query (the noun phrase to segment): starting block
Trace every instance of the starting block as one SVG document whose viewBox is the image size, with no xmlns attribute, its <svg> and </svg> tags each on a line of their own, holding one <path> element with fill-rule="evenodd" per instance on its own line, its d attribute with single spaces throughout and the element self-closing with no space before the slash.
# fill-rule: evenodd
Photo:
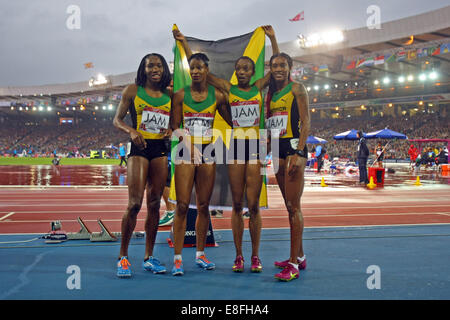
<svg viewBox="0 0 450 320">
<path fill-rule="evenodd" d="M 77 220 L 80 225 L 80 230 L 77 232 L 67 233 L 61 230 L 62 226 L 60 221 L 55 221 L 51 223 L 52 231 L 42 238 L 47 239 L 46 243 L 59 243 L 68 240 L 89 240 L 92 242 L 110 242 L 117 241 L 121 236 L 121 232 L 111 232 L 99 218 L 97 221 L 101 229 L 101 232 L 91 232 L 84 222 L 81 217 L 78 217 Z M 145 232 L 140 232 L 134 231 L 131 238 L 136 238 L 140 239 L 145 238 Z"/>
<path fill-rule="evenodd" d="M 108 241 L 117 241 L 118 239 L 117 237 L 110 232 L 100 219 L 97 220 L 97 221 L 100 226 L 102 231 L 98 233 L 96 232 L 90 234 L 90 240 L 91 242 Z"/>
<path fill-rule="evenodd" d="M 79 217 L 77 218 L 79 225 L 80 223 L 81 228 L 79 232 L 77 233 L 68 233 L 67 235 L 67 239 L 70 240 L 90 240 L 91 231 L 90 233 L 90 231 L 85 224 L 83 220 Z"/>
</svg>

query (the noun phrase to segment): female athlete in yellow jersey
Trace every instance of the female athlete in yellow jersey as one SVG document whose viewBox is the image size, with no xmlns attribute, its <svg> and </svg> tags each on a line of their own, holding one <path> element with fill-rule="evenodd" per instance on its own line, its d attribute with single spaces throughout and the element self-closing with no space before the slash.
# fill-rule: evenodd
<svg viewBox="0 0 450 320">
<path fill-rule="evenodd" d="M 283 281 L 289 281 L 299 277 L 299 268 L 303 270 L 306 266 L 302 243 L 303 219 L 300 203 L 304 187 L 304 172 L 307 159 L 307 153 L 306 142 L 310 128 L 309 105 L 307 91 L 303 85 L 292 81 L 290 77 L 290 71 L 292 67 L 292 59 L 286 54 L 282 53 L 271 57 L 270 62 L 271 77 L 269 88 L 269 108 L 267 126 L 270 132 L 273 163 L 277 163 L 276 178 L 285 202 L 289 217 L 290 231 L 291 238 L 290 259 L 285 261 L 275 262 L 276 266 L 284 269 L 274 277 Z"/>
<path fill-rule="evenodd" d="M 134 84 L 129 85 L 123 90 L 122 97 L 113 121 L 114 126 L 130 135 L 127 172 L 127 176 L 129 199 L 126 211 L 122 219 L 121 236 L 121 243 L 117 273 L 117 277 L 131 277 L 130 264 L 128 260 L 128 250 L 129 242 L 136 224 L 137 216 L 141 208 L 145 190 L 147 198 L 147 217 L 145 222 L 146 244 L 143 266 L 144 269 L 156 273 L 163 273 L 167 270 L 160 263 L 158 259 L 152 256 L 159 220 L 160 201 L 166 182 L 168 171 L 167 161 L 168 148 L 165 140 L 172 133 L 169 124 L 170 119 L 171 101 L 172 92 L 167 90 L 171 80 L 171 75 L 165 59 L 159 54 L 153 53 L 145 56 L 141 61 Z M 133 126 L 128 125 L 123 121 L 129 111 Z"/>
<path fill-rule="evenodd" d="M 208 64 L 209 60 L 205 54 L 197 53 L 188 58 L 192 84 L 176 92 L 173 97 L 172 120 L 172 127 L 174 134 L 182 139 L 174 159 L 175 163 L 175 172 L 176 208 L 173 224 L 174 260 L 173 275 L 184 275 L 181 255 L 184 244 L 187 216 L 192 190 L 195 183 L 197 213 L 196 230 L 196 263 L 199 267 L 209 270 L 215 269 L 215 265 L 206 258 L 204 251 L 210 218 L 209 213 L 209 204 L 213 189 L 215 177 L 215 164 L 214 153 L 211 148 L 213 124 L 216 111 L 231 125 L 231 117 L 227 105 L 225 95 L 207 83 L 207 76 L 209 72 Z M 178 129 L 182 125 L 183 129 Z"/>
<path fill-rule="evenodd" d="M 228 173 L 232 195 L 232 216 L 231 220 L 236 253 L 236 258 L 232 270 L 236 272 L 244 272 L 244 261 L 242 249 L 242 241 L 244 229 L 243 209 L 244 191 L 246 194 L 250 217 L 249 222 L 249 229 L 252 242 L 251 272 L 262 272 L 262 266 L 259 257 L 259 251 L 261 228 L 261 217 L 259 213 L 259 199 L 261 191 L 263 177 L 261 173 L 261 163 L 259 159 L 259 141 L 260 117 L 263 106 L 263 97 L 260 91 L 269 85 L 270 73 L 251 84 L 252 77 L 255 73 L 255 63 L 251 58 L 244 56 L 235 61 L 235 71 L 238 84 L 233 86 L 229 80 L 220 79 L 212 74 L 208 74 L 208 82 L 220 89 L 228 95 L 228 102 L 230 106 L 233 124 L 233 137 L 227 158 Z M 264 31 L 271 41 L 273 54 L 279 54 L 279 49 L 272 26 L 263 26 Z M 192 54 L 185 37 L 178 29 L 173 31 L 175 39 L 181 41 L 188 57 Z"/>
</svg>

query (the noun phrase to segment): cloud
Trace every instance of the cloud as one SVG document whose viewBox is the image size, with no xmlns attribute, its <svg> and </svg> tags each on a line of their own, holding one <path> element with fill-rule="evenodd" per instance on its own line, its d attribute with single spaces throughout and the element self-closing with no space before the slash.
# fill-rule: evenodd
<svg viewBox="0 0 450 320">
<path fill-rule="evenodd" d="M 172 24 L 176 22 L 184 34 L 207 40 L 216 40 L 249 32 L 261 25 L 270 24 L 274 27 L 279 43 L 295 39 L 297 34 L 315 32 L 330 26 L 337 25 L 349 29 L 363 26 L 367 18 L 366 9 L 371 4 L 379 5 L 382 9 L 381 16 L 383 22 L 424 12 L 445 6 L 447 2 L 440 0 L 406 0 L 398 1 L 376 0 L 344 0 L 340 1 L 326 0 L 318 0 L 307 2 L 288 0 L 252 0 L 248 1 L 236 0 L 211 0 L 207 1 L 195 0 L 186 1 L 182 0 L 136 0 L 130 1 L 110 0 L 106 1 L 72 0 L 43 0 L 39 1 L 2 1 L 0 7 L 0 32 L 2 36 L 2 50 L 0 50 L 0 86 L 23 85 L 32 85 L 84 81 L 94 73 L 116 74 L 134 71 L 143 55 L 152 52 L 162 53 L 168 61 L 172 60 L 173 39 L 171 33 Z M 81 10 L 81 30 L 70 30 L 66 28 L 67 7 L 72 4 L 77 4 Z M 293 23 L 288 20 L 301 11 L 305 11 L 305 21 Z M 94 69 L 85 70 L 83 64 L 90 61 L 94 62 Z"/>
</svg>

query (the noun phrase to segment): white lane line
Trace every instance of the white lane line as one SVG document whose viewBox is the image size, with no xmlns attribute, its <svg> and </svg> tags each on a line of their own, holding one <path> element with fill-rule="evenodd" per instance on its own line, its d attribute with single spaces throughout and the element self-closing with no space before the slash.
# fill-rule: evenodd
<svg viewBox="0 0 450 320">
<path fill-rule="evenodd" d="M 427 213 L 413 212 L 408 213 L 393 213 L 371 214 L 352 214 L 332 215 L 334 214 L 326 215 L 303 215 L 304 218 L 325 218 L 334 217 L 338 218 L 343 217 L 355 217 L 374 216 L 378 217 L 389 216 L 407 216 L 409 215 L 414 216 L 418 216 L 425 215 L 423 216 L 436 215 L 442 215 L 449 216 L 450 212 L 433 212 Z M 48 223 L 53 220 L 16 220 L 14 221 L 5 221 L 5 223 L 11 223 L 15 224 L 22 223 Z M 288 216 L 262 216 L 262 219 L 283 219 Z M 215 221 L 224 221 L 231 220 L 231 217 L 224 217 L 220 218 L 211 218 Z M 121 217 L 120 219 L 102 219 L 103 222 L 118 222 L 122 221 Z M 77 222 L 77 220 L 71 219 L 62 220 L 58 220 L 62 223 L 68 223 Z M 97 222 L 97 219 L 83 219 L 84 222 Z M 143 222 L 147 219 L 137 219 L 138 222 Z"/>
<path fill-rule="evenodd" d="M 398 209 L 407 208 L 415 208 L 446 207 L 450 207 L 450 203 L 444 204 L 436 204 L 414 205 L 384 205 L 351 206 L 347 206 L 343 205 L 335 207 L 314 207 L 305 206 L 303 202 L 302 210 L 339 210 L 362 209 L 387 209 L 400 208 Z M 110 202 L 106 203 L 84 204 L 79 203 L 73 204 L 68 204 L 66 202 L 59 204 L 40 204 L 41 206 L 46 207 L 55 207 L 59 209 L 61 206 L 70 207 L 74 206 L 79 207 L 93 207 L 109 205 L 117 205 Z M 6 205 L 0 204 L 0 207 L 36 207 L 36 204 L 10 204 Z M 284 205 L 279 204 L 281 205 L 269 207 L 269 209 L 261 209 L 261 211 L 286 211 Z M 53 212 L 47 211 L 22 211 L 19 213 L 51 213 Z M 79 210 L 65 210 L 63 211 L 68 213 L 72 212 L 83 212 Z M 116 212 L 119 210 L 110 210 L 107 212 Z M 100 212 L 105 210 L 95 210 L 93 211 Z M 146 203 L 146 201 L 143 201 L 143 208 Z M 126 208 L 126 202 L 123 207 Z M 119 211 L 126 211 L 124 209 Z M 230 211 L 229 209 L 224 211 Z M 61 210 L 56 211 L 60 212 Z"/>
<path fill-rule="evenodd" d="M 11 212 L 2 217 L 0 217 L 0 221 L 2 221 L 11 216 L 14 214 L 15 214 L 15 212 Z"/>
</svg>

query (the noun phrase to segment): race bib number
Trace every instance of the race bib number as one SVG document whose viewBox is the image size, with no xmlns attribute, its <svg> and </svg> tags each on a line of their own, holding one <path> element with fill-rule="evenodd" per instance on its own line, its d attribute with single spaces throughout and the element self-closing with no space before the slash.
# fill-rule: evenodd
<svg viewBox="0 0 450 320">
<path fill-rule="evenodd" d="M 256 101 L 238 101 L 230 103 L 232 115 L 233 127 L 250 127 L 259 126 L 260 116 L 260 111 L 259 102 L 255 100 Z"/>
<path fill-rule="evenodd" d="M 214 118 L 214 114 L 206 113 L 184 113 L 184 127 L 187 134 L 196 137 L 204 137 L 208 138 L 212 137 L 212 130 Z"/>
<path fill-rule="evenodd" d="M 267 129 L 271 131 L 270 132 L 272 137 L 277 138 L 281 137 L 287 133 L 288 112 L 276 112 L 268 119 L 267 124 Z"/>
<path fill-rule="evenodd" d="M 138 129 L 145 131 L 149 133 L 160 134 L 169 128 L 169 122 L 170 116 L 169 112 L 160 109 L 148 107 L 142 111 L 142 116 L 140 125 Z"/>
</svg>

